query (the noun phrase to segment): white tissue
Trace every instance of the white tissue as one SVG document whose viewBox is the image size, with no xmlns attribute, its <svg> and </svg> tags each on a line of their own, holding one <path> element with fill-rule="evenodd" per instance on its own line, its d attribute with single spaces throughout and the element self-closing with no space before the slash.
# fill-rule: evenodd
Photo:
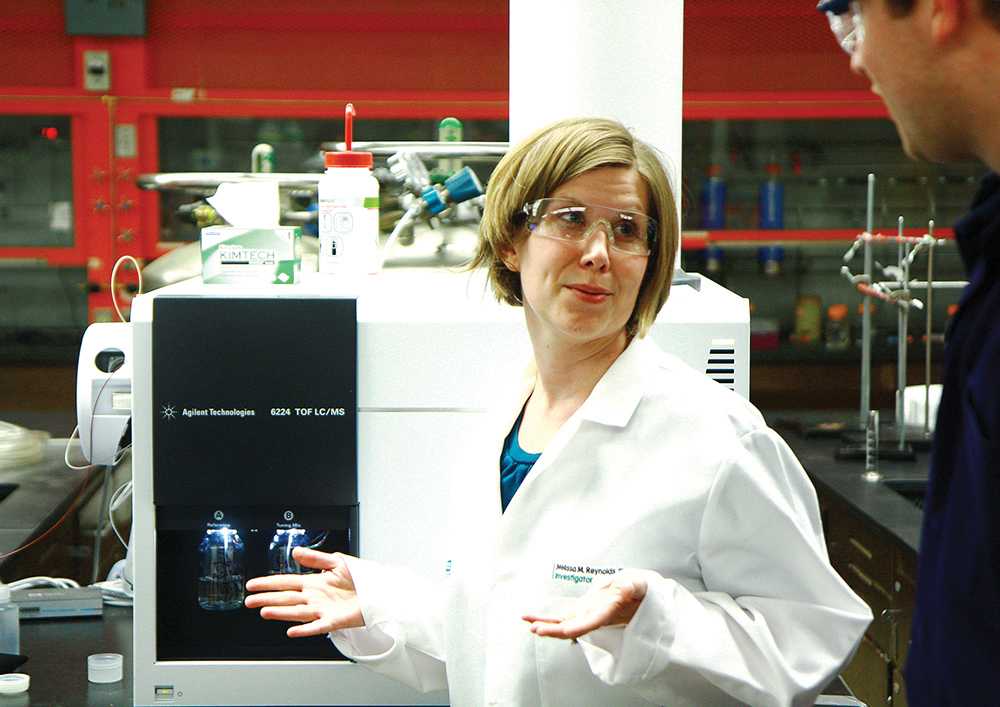
<svg viewBox="0 0 1000 707">
<path fill-rule="evenodd" d="M 206 200 L 228 223 L 235 227 L 246 228 L 262 228 L 279 226 L 280 213 L 277 181 L 260 181 L 250 182 L 225 182 L 220 184 L 215 194 Z"/>
</svg>

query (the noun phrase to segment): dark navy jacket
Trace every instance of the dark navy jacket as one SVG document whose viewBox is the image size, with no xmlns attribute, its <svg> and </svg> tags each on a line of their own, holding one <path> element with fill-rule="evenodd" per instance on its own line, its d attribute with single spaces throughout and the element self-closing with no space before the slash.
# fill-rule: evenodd
<svg viewBox="0 0 1000 707">
<path fill-rule="evenodd" d="M 928 705 L 974 707 L 1000 704 L 1000 553 L 1000 177 L 993 173 L 985 179 L 969 213 L 956 226 L 956 237 L 969 279 L 947 337 L 943 393 L 937 419 L 919 555 L 916 610 L 906 672 L 908 704 L 919 707 Z"/>
</svg>

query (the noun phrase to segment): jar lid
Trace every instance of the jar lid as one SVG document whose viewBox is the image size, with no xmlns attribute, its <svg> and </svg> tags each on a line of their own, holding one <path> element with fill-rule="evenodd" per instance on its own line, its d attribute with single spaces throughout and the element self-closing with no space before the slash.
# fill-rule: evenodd
<svg viewBox="0 0 1000 707">
<path fill-rule="evenodd" d="M 88 668 L 88 681 L 96 683 L 111 683 L 120 681 L 122 678 L 122 670 L 123 658 L 121 654 L 113 653 L 101 653 L 89 655 L 87 660 Z"/>
<path fill-rule="evenodd" d="M 30 681 L 30 676 L 23 673 L 9 673 L 0 675 L 0 694 L 17 694 L 25 692 L 29 689 Z"/>
</svg>

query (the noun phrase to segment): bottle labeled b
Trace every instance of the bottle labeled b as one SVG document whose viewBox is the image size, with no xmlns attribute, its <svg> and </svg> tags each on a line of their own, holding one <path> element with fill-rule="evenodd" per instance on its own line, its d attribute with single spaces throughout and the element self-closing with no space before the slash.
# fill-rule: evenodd
<svg viewBox="0 0 1000 707">
<path fill-rule="evenodd" d="M 304 569 L 293 559 L 292 552 L 295 547 L 308 547 L 308 540 L 306 531 L 301 528 L 277 528 L 268 548 L 269 574 L 301 574 L 308 573 L 308 570 Z"/>
</svg>

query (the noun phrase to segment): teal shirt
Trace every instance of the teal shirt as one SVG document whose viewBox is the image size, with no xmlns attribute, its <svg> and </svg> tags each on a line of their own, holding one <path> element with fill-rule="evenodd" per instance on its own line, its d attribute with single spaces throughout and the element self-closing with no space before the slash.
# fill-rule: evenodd
<svg viewBox="0 0 1000 707">
<path fill-rule="evenodd" d="M 537 453 L 532 454 L 525 451 L 519 445 L 518 436 L 523 414 L 523 410 L 505 440 L 500 459 L 501 512 L 504 512 L 520 486 L 541 454 Z"/>
</svg>

